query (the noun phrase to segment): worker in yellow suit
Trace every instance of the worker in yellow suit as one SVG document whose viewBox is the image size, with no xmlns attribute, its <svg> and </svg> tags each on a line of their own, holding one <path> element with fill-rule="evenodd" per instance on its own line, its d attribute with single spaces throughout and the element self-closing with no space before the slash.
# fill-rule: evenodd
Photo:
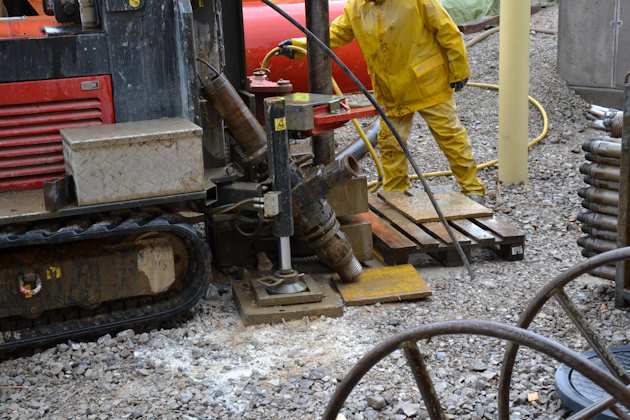
<svg viewBox="0 0 630 420">
<path fill-rule="evenodd" d="M 446 156 L 462 191 L 476 201 L 482 202 L 486 190 L 477 176 L 477 168 L 466 130 L 458 118 L 453 92 L 463 89 L 471 75 L 461 32 L 438 0 L 348 0 L 343 13 L 332 22 L 330 29 L 330 43 L 332 48 L 340 47 L 356 39 L 364 55 L 377 99 L 404 140 L 408 139 L 412 126 L 413 115 L 417 112 L 423 117 L 442 151 Z M 387 191 L 406 191 L 410 186 L 406 156 L 386 125 L 382 124 L 378 139 L 384 171 L 383 189 Z M 306 37 L 281 42 L 280 47 L 295 45 L 306 49 Z M 292 51 L 286 48 L 281 53 L 292 57 Z"/>
</svg>

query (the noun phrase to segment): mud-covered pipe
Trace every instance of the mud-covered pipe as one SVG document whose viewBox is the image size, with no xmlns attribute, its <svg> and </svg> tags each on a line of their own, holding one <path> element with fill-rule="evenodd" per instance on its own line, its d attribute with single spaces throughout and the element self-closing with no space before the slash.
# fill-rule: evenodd
<svg viewBox="0 0 630 420">
<path fill-rule="evenodd" d="M 226 124 L 229 131 L 236 141 L 241 149 L 238 158 L 239 163 L 245 166 L 254 167 L 257 171 L 265 172 L 266 167 L 258 167 L 266 161 L 266 136 L 265 131 L 228 79 L 222 74 L 216 72 L 214 76 L 203 82 L 203 88 L 204 96 L 209 100 Z"/>
<path fill-rule="evenodd" d="M 614 206 L 609 206 L 597 203 L 591 201 L 583 200 L 581 205 L 586 209 L 590 210 L 597 213 L 614 216 L 618 216 L 618 208 Z"/>
<path fill-rule="evenodd" d="M 582 149 L 586 152 L 606 157 L 616 158 L 619 159 L 621 155 L 621 143 L 608 141 L 604 139 L 592 139 L 587 141 L 583 144 Z"/>
<path fill-rule="evenodd" d="M 579 170 L 581 174 L 607 181 L 619 182 L 620 178 L 620 171 L 619 167 L 614 167 L 606 165 L 591 163 L 586 163 L 581 165 Z"/>
<path fill-rule="evenodd" d="M 593 187 L 618 192 L 620 187 L 618 183 L 607 181 L 603 181 L 586 175 L 583 179 L 585 183 Z"/>
<path fill-rule="evenodd" d="M 332 184 L 334 179 L 339 180 L 355 176 L 358 169 L 357 163 L 351 158 L 347 158 L 342 161 L 328 165 L 327 169 L 320 176 L 324 179 L 320 182 L 311 181 L 315 177 L 304 178 L 298 169 L 292 170 L 292 183 L 296 186 L 293 191 L 293 197 L 294 203 L 293 210 L 296 217 L 296 226 L 297 236 L 313 249 L 320 261 L 328 266 L 338 273 L 342 281 L 347 282 L 355 281 L 362 271 L 362 266 L 354 255 L 350 242 L 346 236 L 341 230 L 334 211 L 328 202 L 321 195 L 313 194 L 313 191 L 324 194 Z"/>
<path fill-rule="evenodd" d="M 581 228 L 582 232 L 588 235 L 593 238 L 606 240 L 609 241 L 616 242 L 618 237 L 617 232 L 613 232 L 606 230 L 596 229 L 598 228 L 588 225 L 583 225 Z"/>
<path fill-rule="evenodd" d="M 338 160 L 350 156 L 358 161 L 362 159 L 368 151 L 366 146 L 362 139 L 358 138 L 360 139 L 355 140 L 351 145 L 344 149 L 337 155 L 336 159 Z M 377 141 L 378 135 L 380 128 L 380 123 L 378 119 L 370 128 L 366 135 L 368 139 L 373 146 L 377 146 Z"/>
<path fill-rule="evenodd" d="M 581 223 L 593 226 L 602 229 L 614 232 L 618 231 L 617 230 L 617 217 L 613 216 L 596 213 L 583 213 L 578 215 L 578 219 Z"/>
<path fill-rule="evenodd" d="M 591 250 L 597 252 L 605 252 L 613 250 L 618 248 L 616 242 L 600 239 L 596 239 L 589 237 L 582 237 L 577 240 L 578 245 L 582 247 L 587 250 Z"/>
<path fill-rule="evenodd" d="M 317 200 L 327 194 L 334 186 L 344 182 L 352 178 L 360 175 L 360 168 L 358 162 L 351 156 L 336 160 L 324 167 L 320 166 L 304 180 L 294 188 L 294 194 L 301 194 L 313 200 Z"/>
<path fill-rule="evenodd" d="M 591 162 L 597 163 L 601 164 L 615 167 L 619 167 L 620 165 L 620 160 L 617 158 L 606 157 L 592 153 L 586 153 L 585 155 L 585 159 Z"/>
<path fill-rule="evenodd" d="M 606 280 L 610 280 L 615 281 L 616 277 L 616 270 L 614 267 L 604 266 L 595 269 L 591 271 L 591 275 L 602 278 Z"/>
<path fill-rule="evenodd" d="M 606 190 L 594 188 L 583 188 L 578 191 L 578 195 L 585 200 L 590 202 L 594 202 L 600 204 L 614 206 L 618 206 L 619 198 L 619 193 L 617 192 Z"/>
</svg>

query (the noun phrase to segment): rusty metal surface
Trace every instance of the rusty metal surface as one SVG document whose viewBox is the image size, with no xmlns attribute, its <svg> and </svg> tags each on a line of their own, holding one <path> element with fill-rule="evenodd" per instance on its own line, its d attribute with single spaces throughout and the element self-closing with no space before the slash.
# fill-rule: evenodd
<svg viewBox="0 0 630 420">
<path fill-rule="evenodd" d="M 630 392 L 623 383 L 574 351 L 567 348 L 554 341 L 524 329 L 489 321 L 468 320 L 442 322 L 419 327 L 399 334 L 382 342 L 361 358 L 358 362 L 338 385 L 322 417 L 326 420 L 335 420 L 351 392 L 363 377 L 380 361 L 409 342 L 417 342 L 435 337 L 457 335 L 473 335 L 497 338 L 503 340 L 509 341 L 512 346 L 524 346 L 548 356 L 576 370 L 614 397 L 616 401 L 626 407 L 630 409 Z M 435 407 L 440 402 L 433 402 L 428 397 L 430 406 Z M 431 392 L 425 387 L 424 394 Z M 505 415 L 502 419 L 509 418 Z"/>
<path fill-rule="evenodd" d="M 424 361 L 424 357 L 419 350 L 416 342 L 412 341 L 402 343 L 401 348 L 405 356 L 408 365 L 413 374 L 417 386 L 424 402 L 431 420 L 446 420 L 446 416 L 443 411 L 438 397 L 434 387 L 426 365 Z"/>
<path fill-rule="evenodd" d="M 401 192 L 380 192 L 379 197 L 416 223 L 435 222 L 440 220 L 426 193 L 417 193 L 411 196 Z M 477 203 L 460 193 L 454 193 L 435 194 L 435 198 L 438 204 L 442 209 L 447 220 L 462 219 L 491 216 L 493 215 L 493 211 Z"/>
</svg>

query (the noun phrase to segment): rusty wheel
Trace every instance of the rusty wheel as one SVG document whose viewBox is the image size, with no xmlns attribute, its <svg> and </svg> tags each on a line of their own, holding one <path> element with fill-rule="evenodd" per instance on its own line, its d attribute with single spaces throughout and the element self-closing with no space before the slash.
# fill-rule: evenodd
<svg viewBox="0 0 630 420">
<path fill-rule="evenodd" d="M 547 302 L 553 298 L 555 299 L 602 362 L 614 377 L 625 385 L 630 384 L 630 377 L 584 318 L 568 296 L 564 289 L 568 284 L 583 275 L 595 269 L 614 263 L 630 259 L 630 246 L 600 254 L 581 263 L 561 274 L 542 289 L 529 303 L 526 309 L 519 319 L 517 326 L 524 329 L 528 328 Z M 504 356 L 499 383 L 498 403 L 499 407 L 499 419 L 504 420 L 509 419 L 509 402 L 511 381 L 516 358 L 520 345 L 515 342 L 511 342 L 506 349 Z M 607 410 L 611 410 L 618 417 L 624 419 L 630 418 L 615 405 L 621 402 L 613 397 L 594 404 L 573 415 L 570 419 L 574 420 L 591 418 Z M 609 391 L 603 389 L 611 395 Z"/>
<path fill-rule="evenodd" d="M 383 342 L 365 355 L 351 370 L 338 386 L 329 403 L 323 416 L 324 420 L 335 420 L 349 395 L 362 378 L 380 361 L 398 349 L 402 349 L 431 419 L 434 420 L 446 418 L 420 351 L 417 346 L 417 341 L 424 340 L 439 336 L 458 335 L 476 335 L 496 338 L 508 341 L 513 345 L 527 347 L 544 354 L 574 369 L 599 386 L 612 396 L 616 402 L 630 409 L 630 392 L 618 378 L 601 369 L 578 353 L 563 346 L 556 342 L 527 330 L 495 322 L 471 320 L 469 321 L 450 321 L 423 326 L 395 336 Z"/>
</svg>

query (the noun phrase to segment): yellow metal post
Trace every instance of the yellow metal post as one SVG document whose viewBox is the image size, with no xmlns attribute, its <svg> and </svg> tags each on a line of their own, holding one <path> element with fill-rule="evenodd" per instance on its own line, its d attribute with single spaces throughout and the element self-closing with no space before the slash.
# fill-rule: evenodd
<svg viewBox="0 0 630 420">
<path fill-rule="evenodd" d="M 529 38 L 531 7 L 531 0 L 501 0 L 500 27 L 500 48 L 499 139 L 499 181 L 508 184 L 528 183 L 528 103 L 529 73 Z"/>
</svg>

